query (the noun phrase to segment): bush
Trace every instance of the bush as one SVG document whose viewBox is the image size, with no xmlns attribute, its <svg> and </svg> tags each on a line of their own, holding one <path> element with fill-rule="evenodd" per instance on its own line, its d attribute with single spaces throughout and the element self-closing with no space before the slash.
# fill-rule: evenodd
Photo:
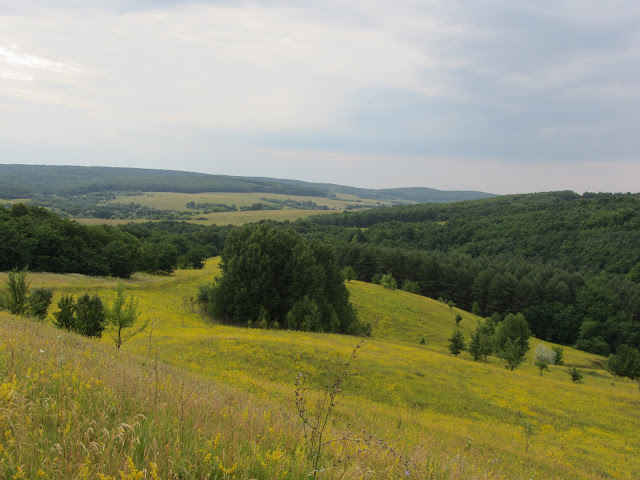
<svg viewBox="0 0 640 480">
<path fill-rule="evenodd" d="M 635 379 L 640 378 L 640 351 L 628 345 L 621 345 L 615 354 L 610 356 L 607 364 L 610 371 L 616 375 Z"/>
<path fill-rule="evenodd" d="M 552 348 L 555 354 L 554 362 L 552 362 L 556 365 L 563 365 L 564 363 L 564 351 L 563 347 L 559 346 L 554 346 Z"/>
<path fill-rule="evenodd" d="M 67 295 L 61 298 L 58 303 L 59 311 L 54 313 L 54 325 L 60 328 L 68 330 L 75 330 L 75 302 L 73 296 Z"/>
<path fill-rule="evenodd" d="M 89 337 L 101 337 L 105 327 L 105 321 L 106 317 L 104 305 L 99 297 L 94 295 L 91 298 L 87 293 L 77 300 L 75 307 L 75 312 L 74 329 L 76 332 Z"/>
<path fill-rule="evenodd" d="M 568 372 L 571 378 L 574 383 L 582 383 L 583 377 L 582 373 L 575 367 L 572 367 Z"/>
<path fill-rule="evenodd" d="M 25 315 L 28 311 L 29 284 L 27 280 L 27 276 L 25 271 L 20 271 L 14 270 L 9 272 L 6 286 L 7 286 L 6 298 L 7 308 L 9 312 L 15 315 Z"/>
<path fill-rule="evenodd" d="M 382 275 L 380 281 L 380 285 L 381 285 L 385 288 L 393 290 L 397 289 L 397 283 L 394 277 L 389 273 L 387 274 Z"/>
<path fill-rule="evenodd" d="M 41 320 L 45 320 L 52 299 L 53 293 L 50 289 L 42 288 L 34 289 L 29 298 L 29 310 L 31 315 Z"/>
</svg>

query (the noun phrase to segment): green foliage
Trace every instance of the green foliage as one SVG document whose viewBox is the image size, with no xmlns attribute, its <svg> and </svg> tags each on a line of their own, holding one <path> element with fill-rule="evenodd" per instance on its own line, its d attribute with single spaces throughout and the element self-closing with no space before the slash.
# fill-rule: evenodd
<svg viewBox="0 0 640 480">
<path fill-rule="evenodd" d="M 574 383 L 582 383 L 583 379 L 583 375 L 576 367 L 572 367 L 572 368 L 568 370 L 568 373 Z"/>
<path fill-rule="evenodd" d="M 200 297 L 206 297 L 208 312 L 217 319 L 237 325 L 247 326 L 257 321 L 258 326 L 359 334 L 364 333 L 366 329 L 358 321 L 348 298 L 348 293 L 333 253 L 329 247 L 315 242 L 308 242 L 291 230 L 280 229 L 264 224 L 244 227 L 234 231 L 227 237 L 221 263 L 222 277 L 211 287 L 206 295 L 201 292 Z"/>
<path fill-rule="evenodd" d="M 469 346 L 469 351 L 475 361 L 486 360 L 493 352 L 493 338 L 492 340 L 493 331 L 492 327 L 487 321 L 482 323 L 479 323 L 475 330 L 472 334 Z"/>
<path fill-rule="evenodd" d="M 508 338 L 499 352 L 500 357 L 506 361 L 506 368 L 510 370 L 515 370 L 524 360 L 526 353 L 519 338 L 515 339 Z"/>
<path fill-rule="evenodd" d="M 460 329 L 456 328 L 452 335 L 449 339 L 449 344 L 448 348 L 451 353 L 456 356 L 460 354 L 465 348 L 464 335 Z"/>
<path fill-rule="evenodd" d="M 14 271 L 9 272 L 6 287 L 6 301 L 9 312 L 15 315 L 24 315 L 28 313 L 29 309 L 28 296 L 29 298 L 29 284 L 27 280 L 27 275 L 25 271 L 12 270 Z"/>
<path fill-rule="evenodd" d="M 402 290 L 412 293 L 416 294 L 420 294 L 420 287 L 418 283 L 414 281 L 409 280 L 405 280 L 402 284 Z"/>
<path fill-rule="evenodd" d="M 83 335 L 90 337 L 101 337 L 105 326 L 106 316 L 105 309 L 101 300 L 97 295 L 90 297 L 87 293 L 78 299 L 75 308 L 75 315 L 74 330 Z"/>
<path fill-rule="evenodd" d="M 509 314 L 505 316 L 504 320 L 497 325 L 494 334 L 494 341 L 497 352 L 502 352 L 506 349 L 506 345 L 509 340 L 513 343 L 517 343 L 519 352 L 520 350 L 524 355 L 529 349 L 529 340 L 531 333 L 527 322 L 523 314 L 519 313 L 517 315 Z"/>
<path fill-rule="evenodd" d="M 32 291 L 29 297 L 29 311 L 32 316 L 41 320 L 45 319 L 52 300 L 53 293 L 51 289 L 43 288 L 37 288 Z"/>
<path fill-rule="evenodd" d="M 394 290 L 397 289 L 397 283 L 394 277 L 389 273 L 382 275 L 380 279 L 380 285 L 388 289 Z"/>
<path fill-rule="evenodd" d="M 554 361 L 553 363 L 556 365 L 563 365 L 564 363 L 564 348 L 558 345 L 556 345 L 552 347 L 552 349 L 555 354 Z"/>
<path fill-rule="evenodd" d="M 610 356 L 608 360 L 607 365 L 610 371 L 619 376 L 630 377 L 628 378 L 635 379 L 640 378 L 640 352 L 638 349 L 625 345 L 621 345 L 615 354 Z"/>
<path fill-rule="evenodd" d="M 54 324 L 59 328 L 65 329 L 70 331 L 75 329 L 75 301 L 72 295 L 64 295 L 58 302 L 59 311 L 54 312 Z"/>
<path fill-rule="evenodd" d="M 458 313 L 456 313 L 455 318 L 456 327 L 457 325 L 458 327 L 463 319 L 462 316 Z"/>
<path fill-rule="evenodd" d="M 146 328 L 146 323 L 135 329 L 131 329 L 140 315 L 136 299 L 132 297 L 127 298 L 124 292 L 124 286 L 120 283 L 116 290 L 116 297 L 111 307 L 107 310 L 106 317 L 108 323 L 112 330 L 112 337 L 117 350 L 120 350 L 122 345 Z"/>
<path fill-rule="evenodd" d="M 346 281 L 349 281 L 357 279 L 357 274 L 355 270 L 351 266 L 347 266 L 342 269 L 342 273 L 343 277 Z"/>
</svg>

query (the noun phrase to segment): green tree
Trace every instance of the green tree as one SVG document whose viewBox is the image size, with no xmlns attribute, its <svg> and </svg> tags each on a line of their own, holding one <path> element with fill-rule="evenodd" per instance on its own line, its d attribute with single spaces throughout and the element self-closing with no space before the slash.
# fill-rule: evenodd
<svg viewBox="0 0 640 480">
<path fill-rule="evenodd" d="M 367 330 L 357 319 L 333 251 L 328 245 L 307 241 L 291 230 L 263 224 L 243 227 L 231 232 L 226 239 L 221 265 L 222 275 L 206 295 L 208 312 L 221 321 L 243 326 L 258 323 L 295 329 L 310 329 L 329 332 L 363 334 Z"/>
<path fill-rule="evenodd" d="M 147 324 L 143 324 L 136 329 L 132 329 L 139 316 L 137 301 L 134 297 L 127 298 L 124 292 L 124 286 L 119 284 L 116 291 L 116 297 L 111 307 L 107 310 L 106 319 L 112 331 L 112 338 L 118 351 L 123 344 L 145 329 Z"/>
<path fill-rule="evenodd" d="M 72 295 L 64 295 L 58 302 L 59 311 L 54 312 L 54 325 L 60 328 L 65 329 L 70 331 L 75 329 L 75 301 Z"/>
<path fill-rule="evenodd" d="M 110 269 L 110 273 L 112 276 L 124 278 L 129 278 L 135 270 L 136 260 L 136 253 L 133 247 L 121 240 L 114 240 L 107 245 L 104 249 L 103 255 Z"/>
<path fill-rule="evenodd" d="M 83 335 L 90 337 L 101 337 L 105 328 L 106 314 L 104 306 L 100 298 L 96 295 L 90 297 L 87 293 L 76 300 L 74 330 Z"/>
<path fill-rule="evenodd" d="M 519 338 L 513 339 L 509 338 L 508 337 L 499 354 L 506 362 L 506 368 L 513 371 L 523 362 L 527 351 L 523 347 Z"/>
<path fill-rule="evenodd" d="M 355 270 L 352 266 L 347 266 L 342 269 L 342 273 L 343 277 L 346 281 L 349 281 L 357 279 L 357 274 Z"/>
<path fill-rule="evenodd" d="M 563 365 L 564 363 L 564 351 L 563 347 L 559 346 L 553 346 L 552 348 L 555 354 L 554 363 L 556 365 Z"/>
<path fill-rule="evenodd" d="M 529 350 L 529 340 L 531 333 L 527 321 L 523 314 L 519 313 L 517 315 L 511 314 L 506 315 L 504 319 L 496 326 L 494 336 L 494 341 L 497 352 L 504 351 L 507 340 L 518 343 L 518 350 L 525 353 Z"/>
<path fill-rule="evenodd" d="M 637 349 L 627 345 L 621 345 L 618 349 L 615 354 L 610 356 L 608 360 L 607 365 L 610 371 L 619 376 L 630 377 L 628 378 L 635 379 L 640 378 L 640 351 Z"/>
<path fill-rule="evenodd" d="M 50 289 L 42 288 L 34 289 L 29 297 L 29 310 L 31 315 L 41 320 L 45 320 L 52 299 L 53 293 Z"/>
<path fill-rule="evenodd" d="M 493 352 L 493 347 L 492 332 L 486 322 L 479 323 L 472 335 L 469 347 L 469 351 L 475 361 L 486 360 L 489 355 Z"/>
<path fill-rule="evenodd" d="M 456 356 L 460 354 L 465 348 L 465 343 L 463 334 L 460 329 L 456 329 L 453 333 L 449 340 L 449 350 L 452 354 Z"/>
<path fill-rule="evenodd" d="M 380 284 L 385 288 L 393 290 L 397 289 L 397 282 L 391 273 L 383 274 L 380 280 Z"/>
<path fill-rule="evenodd" d="M 6 287 L 6 301 L 9 312 L 15 315 L 25 315 L 28 311 L 29 306 L 28 301 L 30 284 L 27 279 L 27 275 L 25 271 L 12 270 L 14 271 L 9 272 Z"/>
</svg>

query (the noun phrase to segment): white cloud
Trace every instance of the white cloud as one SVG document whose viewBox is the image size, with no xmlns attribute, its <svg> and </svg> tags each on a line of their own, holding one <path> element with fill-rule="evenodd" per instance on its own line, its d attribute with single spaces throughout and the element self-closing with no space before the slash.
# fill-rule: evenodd
<svg viewBox="0 0 640 480">
<path fill-rule="evenodd" d="M 85 1 L 56 2 L 60 8 L 39 0 L 28 0 L 0 8 L 0 141 L 19 161 L 110 163 L 122 162 L 249 175 L 290 176 L 364 184 L 450 186 L 506 191 L 516 184 L 520 189 L 585 188 L 599 179 L 611 189 L 626 189 L 632 162 L 640 142 L 630 126 L 638 123 L 640 96 L 635 79 L 640 75 L 638 24 L 640 9 L 632 0 L 617 0 L 614 9 L 592 0 L 525 2 L 482 0 L 469 5 L 436 0 L 399 2 L 330 0 L 303 7 L 293 2 Z M 617 165 L 627 161 L 603 174 L 603 165 Z"/>
</svg>

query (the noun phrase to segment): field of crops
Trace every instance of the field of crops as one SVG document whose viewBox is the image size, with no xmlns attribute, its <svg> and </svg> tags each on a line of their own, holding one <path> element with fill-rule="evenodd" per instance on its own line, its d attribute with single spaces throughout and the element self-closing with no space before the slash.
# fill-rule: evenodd
<svg viewBox="0 0 640 480">
<path fill-rule="evenodd" d="M 83 436 L 74 423 L 65 435 L 70 416 L 93 416 L 88 399 L 102 406 L 107 400 L 118 405 L 110 418 L 103 418 L 109 432 L 117 432 L 117 421 L 134 424 L 131 431 L 144 438 L 141 447 L 123 447 L 139 470 L 147 468 L 147 476 L 122 478 L 152 478 L 152 461 L 163 474 L 157 478 L 302 478 L 307 465 L 296 451 L 300 433 L 295 418 L 295 379 L 301 372 L 316 391 L 327 381 L 327 370 L 335 369 L 359 340 L 349 336 L 238 328 L 214 324 L 200 316 L 192 301 L 198 286 L 217 275 L 217 260 L 210 260 L 204 270 L 181 270 L 170 276 L 136 275 L 124 285 L 139 301 L 148 329 L 125 345 L 123 354 L 118 358 L 107 334 L 99 344 L 59 334 L 45 326 L 24 327 L 12 320 L 3 321 L 0 357 L 0 402 L 7 402 L 7 391 L 21 392 L 22 398 L 39 398 L 34 385 L 56 400 L 58 430 L 44 434 L 43 445 L 60 444 L 63 453 Z M 541 377 L 531 358 L 516 372 L 507 371 L 497 358 L 480 364 L 465 354 L 456 359 L 446 352 L 446 342 L 453 329 L 455 312 L 463 314 L 462 328 L 468 335 L 478 318 L 431 299 L 360 282 L 349 282 L 349 290 L 360 317 L 373 324 L 373 336 L 362 347 L 355 362 L 356 374 L 346 383 L 332 428 L 337 432 L 357 432 L 360 437 L 383 439 L 374 446 L 361 444 L 352 455 L 344 478 L 398 478 L 406 459 L 406 478 L 640 479 L 640 419 L 637 415 L 640 399 L 637 383 L 613 377 L 601 368 L 602 358 L 565 347 L 565 366 L 552 366 L 550 372 Z M 55 288 L 54 304 L 63 293 L 97 293 L 110 302 L 117 281 L 76 275 L 32 274 L 32 285 Z M 188 447 L 183 455 L 170 440 L 175 419 L 185 401 L 210 402 L 204 420 L 186 411 L 191 445 L 213 441 L 219 433 L 227 450 Z M 208 451 L 226 469 L 237 465 L 231 474 L 217 467 L 216 476 L 168 477 L 177 467 L 160 462 L 166 457 L 180 459 L 198 470 Z M 156 358 L 168 371 L 175 367 L 190 374 L 177 374 L 163 392 L 167 414 L 152 409 L 156 386 L 152 380 Z M 110 453 L 103 462 L 73 458 L 76 473 L 84 463 L 92 474 L 127 475 L 131 468 Z M 79 359 L 66 384 L 45 385 L 41 377 L 53 375 L 71 357 Z M 6 452 L 19 443 L 18 433 L 38 452 L 46 452 L 27 432 L 12 432 L 0 442 Z M 261 470 L 250 460 L 252 448 L 256 458 L 282 458 L 282 471 Z M 585 373 L 584 384 L 572 384 L 566 370 L 575 365 Z M 8 367 L 22 357 L 22 373 L 13 378 Z M 35 471 L 34 454 L 24 451 L 25 468 Z M 2 403 L 0 414 L 27 407 L 28 401 L 9 407 Z M 338 470 L 327 470 L 319 478 L 341 478 Z M 336 459 L 345 452 L 333 444 L 331 454 Z M 155 420 L 134 422 L 136 412 Z M 62 453 L 50 468 L 62 468 Z M 157 425 L 156 449 L 149 446 Z M 32 377 L 39 371 L 39 380 L 25 376 L 30 365 Z M 61 444 L 60 435 L 75 439 Z M 204 395 L 208 389 L 227 393 Z M 10 424 L 0 416 L 2 429 Z M 60 394 L 60 388 L 70 389 L 67 395 Z M 180 387 L 180 377 L 190 387 Z M 391 445 L 393 454 L 380 445 Z M 37 352 L 53 352 L 42 358 Z"/>
</svg>

